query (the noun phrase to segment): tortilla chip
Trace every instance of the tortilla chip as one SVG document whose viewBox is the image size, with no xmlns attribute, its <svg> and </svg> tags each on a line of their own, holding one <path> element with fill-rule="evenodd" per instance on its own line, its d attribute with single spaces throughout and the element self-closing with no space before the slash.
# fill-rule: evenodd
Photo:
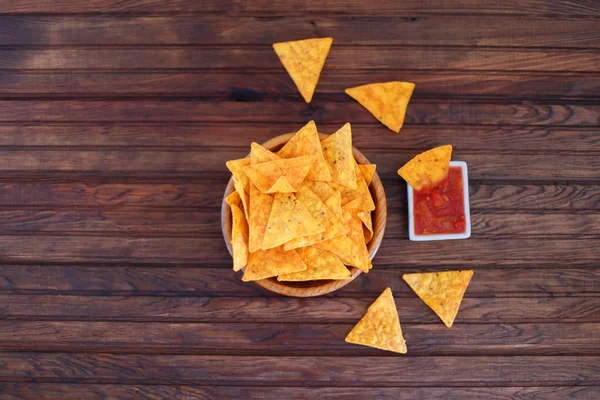
<svg viewBox="0 0 600 400">
<path fill-rule="evenodd" d="M 363 211 L 357 213 L 358 218 L 363 222 L 364 226 L 363 232 L 364 234 L 366 244 L 367 243 L 372 239 L 373 235 L 373 231 L 372 220 L 371 211 Z"/>
<path fill-rule="evenodd" d="M 353 155 L 352 144 L 352 136 L 350 123 L 346 123 L 342 128 L 322 141 L 321 145 L 324 157 L 330 170 L 332 178 L 332 182 L 354 189 L 356 188 L 355 160 Z"/>
<path fill-rule="evenodd" d="M 418 296 L 437 314 L 447 327 L 451 327 L 457 314 L 465 292 L 473 275 L 473 270 L 463 270 L 461 271 L 453 271 L 422 273 L 404 274 L 403 278 Z"/>
<path fill-rule="evenodd" d="M 361 204 L 359 211 L 371 211 L 375 210 L 375 205 L 367 184 L 358 166 L 355 166 L 356 174 L 356 187 L 353 189 L 332 183 L 331 184 L 332 188 L 340 192 L 341 194 L 341 204 L 343 206 L 354 200 L 359 199 Z"/>
<path fill-rule="evenodd" d="M 232 193 L 225 198 L 225 202 L 229 205 L 235 205 L 240 206 L 241 204 L 241 200 L 240 196 L 238 192 L 234 190 Z"/>
<path fill-rule="evenodd" d="M 294 195 L 290 193 L 277 193 L 274 198 L 273 204 L 262 243 L 261 249 L 270 249 L 281 245 L 295 238 L 302 236 L 314 235 L 325 231 L 325 226 L 311 215 L 306 206 L 296 199 Z"/>
<path fill-rule="evenodd" d="M 324 250 L 309 246 L 310 247 L 299 248 L 296 250 L 298 254 L 307 266 L 307 270 L 289 274 L 280 274 L 277 281 L 301 281 L 324 280 L 330 279 L 339 280 L 351 278 L 351 274 L 342 262 L 333 254 Z"/>
<path fill-rule="evenodd" d="M 242 279 L 244 282 L 264 279 L 284 274 L 293 273 L 305 270 L 306 266 L 295 250 L 285 251 L 281 246 L 267 250 L 259 250 L 249 255 L 248 264 Z"/>
<path fill-rule="evenodd" d="M 355 326 L 345 339 L 346 342 L 404 354 L 408 351 L 404 340 L 396 307 L 391 290 L 388 286 L 384 291 L 371 305 L 363 317 Z"/>
<path fill-rule="evenodd" d="M 341 196 L 340 192 L 334 192 L 334 194 L 328 199 L 325 202 L 327 206 L 338 218 L 343 219 L 342 207 L 341 200 Z"/>
<path fill-rule="evenodd" d="M 297 200 L 304 205 L 311 215 L 316 220 L 321 222 L 326 229 L 322 232 L 307 236 L 298 237 L 289 241 L 284 246 L 285 250 L 289 250 L 310 245 L 318 242 L 342 235 L 346 234 L 346 228 L 341 220 L 328 208 L 326 204 L 321 201 L 317 195 L 308 188 L 304 186 L 296 193 Z"/>
<path fill-rule="evenodd" d="M 322 69 L 333 41 L 333 38 L 329 37 L 277 43 L 272 45 L 281 62 L 294 82 L 300 92 L 306 103 L 310 103 L 316 88 L 320 75 Z"/>
<path fill-rule="evenodd" d="M 249 218 L 249 192 L 248 190 L 244 188 L 243 184 L 234 176 L 233 179 L 234 187 L 240 198 L 243 206 L 243 210 L 245 215 L 248 220 Z"/>
<path fill-rule="evenodd" d="M 347 229 L 347 234 L 320 242 L 314 243 L 313 246 L 331 252 L 337 256 L 347 265 L 351 265 L 360 269 L 367 274 L 372 267 L 370 256 L 366 244 L 363 232 L 362 223 L 356 214 L 361 202 L 355 200 L 343 208 L 343 222 Z"/>
<path fill-rule="evenodd" d="M 346 89 L 345 92 L 357 101 L 386 126 L 394 132 L 399 133 L 404 121 L 407 107 L 415 86 L 413 83 L 405 82 L 387 82 L 385 83 L 375 83 Z"/>
<path fill-rule="evenodd" d="M 324 202 L 332 196 L 335 192 L 328 183 L 319 181 L 313 181 L 305 180 L 302 185 L 309 188 L 313 192 Z"/>
<path fill-rule="evenodd" d="M 279 160 L 280 158 L 279 156 L 268 150 L 261 145 L 255 142 L 251 143 L 250 164 L 251 165 L 272 161 Z"/>
<path fill-rule="evenodd" d="M 248 259 L 248 225 L 243 212 L 238 206 L 231 204 L 232 214 L 232 237 L 231 242 L 233 253 L 233 268 L 235 272 L 246 266 Z"/>
<path fill-rule="evenodd" d="M 367 185 L 370 185 L 374 174 L 375 174 L 376 166 L 375 164 L 360 164 L 358 166 L 362 173 Z"/>
<path fill-rule="evenodd" d="M 281 158 L 288 158 L 306 155 L 312 155 L 316 157 L 316 161 L 305 178 L 308 180 L 327 181 L 331 181 L 331 174 L 323 156 L 318 132 L 314 121 L 310 121 L 294 135 L 278 153 Z"/>
<path fill-rule="evenodd" d="M 244 167 L 250 164 L 250 158 L 242 158 L 244 159 L 231 160 L 226 162 L 227 167 L 233 175 L 243 186 L 244 190 L 249 191 L 249 180 L 246 174 L 243 170 Z"/>
<path fill-rule="evenodd" d="M 441 181 L 447 176 L 452 152 L 452 145 L 446 145 L 431 149 L 416 156 L 398 170 L 398 174 L 407 181 L 414 190 L 418 191 L 425 187 L 434 186 Z"/>
<path fill-rule="evenodd" d="M 249 216 L 248 220 L 249 224 L 249 251 L 254 252 L 261 249 L 262 242 L 264 237 L 269 217 L 272 208 L 274 197 L 267 194 L 264 194 L 257 189 L 253 184 L 250 188 L 249 198 L 250 202 L 249 207 Z"/>
<path fill-rule="evenodd" d="M 316 156 L 303 156 L 294 158 L 277 160 L 243 167 L 243 171 L 254 185 L 263 193 L 288 193 L 297 191 L 304 180 L 310 169 L 316 160 Z"/>
</svg>

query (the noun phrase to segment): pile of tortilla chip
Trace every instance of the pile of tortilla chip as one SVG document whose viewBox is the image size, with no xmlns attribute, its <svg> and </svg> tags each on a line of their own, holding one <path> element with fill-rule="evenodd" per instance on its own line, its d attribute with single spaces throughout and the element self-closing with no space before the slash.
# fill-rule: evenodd
<svg viewBox="0 0 600 400">
<path fill-rule="evenodd" d="M 256 143 L 252 143 L 250 157 L 229 161 L 225 164 L 232 173 L 235 190 L 225 199 L 232 209 L 232 247 L 235 272 L 244 268 L 243 282 L 276 277 L 280 281 L 342 280 L 352 277 L 348 267 L 355 267 L 367 273 L 372 267 L 366 244 L 371 240 L 373 233 L 371 213 L 376 208 L 368 187 L 375 172 L 375 165 L 358 165 L 353 155 L 351 127 L 348 123 L 321 142 L 315 123 L 311 121 L 297 132 L 278 152 L 274 153 Z"/>
</svg>

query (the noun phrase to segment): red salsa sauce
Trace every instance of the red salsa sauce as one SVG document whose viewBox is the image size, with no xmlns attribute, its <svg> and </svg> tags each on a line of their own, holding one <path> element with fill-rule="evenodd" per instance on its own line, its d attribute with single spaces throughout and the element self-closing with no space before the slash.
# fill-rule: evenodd
<svg viewBox="0 0 600 400">
<path fill-rule="evenodd" d="M 413 192 L 414 233 L 418 235 L 462 233 L 466 232 L 466 224 L 464 208 L 464 199 L 462 169 L 461 167 L 450 167 L 447 177 L 436 186 Z"/>
</svg>

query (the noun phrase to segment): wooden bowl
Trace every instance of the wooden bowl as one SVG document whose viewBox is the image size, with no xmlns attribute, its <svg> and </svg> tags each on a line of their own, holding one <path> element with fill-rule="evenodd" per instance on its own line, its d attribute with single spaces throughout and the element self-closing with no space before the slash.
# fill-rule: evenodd
<svg viewBox="0 0 600 400">
<path fill-rule="evenodd" d="M 343 280 L 323 280 L 299 282 L 293 282 L 277 281 L 277 277 L 255 281 L 259 285 L 266 289 L 279 294 L 296 297 L 312 297 L 327 294 L 345 286 L 355 279 L 363 271 L 354 267 L 350 267 L 351 278 Z M 378 250 L 384 235 L 387 215 L 387 205 L 383 186 L 377 173 L 375 173 L 369 186 L 376 208 L 372 215 L 374 233 L 372 239 L 366 244 L 372 260 Z M 232 222 L 231 209 L 224 199 L 234 191 L 233 178 L 231 178 L 226 188 L 222 202 L 221 217 L 222 230 L 229 253 L 232 254 L 231 240 L 232 234 Z M 282 146 L 290 140 L 294 133 L 280 135 L 271 139 L 263 144 L 264 147 L 274 152 L 278 151 Z M 370 164 L 367 158 L 353 146 L 353 154 L 358 164 Z M 320 134 L 321 141 L 330 135 Z"/>
</svg>

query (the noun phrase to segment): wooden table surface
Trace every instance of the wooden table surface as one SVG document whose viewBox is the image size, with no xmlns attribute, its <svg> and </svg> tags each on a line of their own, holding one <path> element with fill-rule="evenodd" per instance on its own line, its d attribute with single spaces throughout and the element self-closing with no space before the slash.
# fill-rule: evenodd
<svg viewBox="0 0 600 400">
<path fill-rule="evenodd" d="M 596 399 L 600 396 L 600 1 L 536 0 L 329 1 L 153 0 L 0 0 L 0 399 L 202 398 Z M 251 143 L 296 130 L 312 118 L 323 132 L 332 132 L 346 122 L 352 122 L 355 146 L 377 165 L 388 197 L 388 227 L 372 271 L 333 295 L 310 299 L 286 298 L 266 292 L 235 275 L 220 230 L 220 203 L 229 175 L 224 161 L 245 156 Z M 454 159 L 469 163 L 473 234 L 469 240 L 417 244 L 408 240 L 405 185 L 395 170 L 421 150 L 448 143 L 455 145 Z M 471 268 L 476 271 L 453 329 L 447 329 L 401 280 L 401 273 Z M 405 356 L 344 343 L 344 336 L 386 286 L 393 288 L 409 351 Z M 312 103 L 306 106 L 271 48 L 272 42 L 325 36 L 335 39 Z M 390 132 L 342 91 L 346 87 L 385 80 L 405 80 L 417 83 L 400 135 Z"/>
</svg>

